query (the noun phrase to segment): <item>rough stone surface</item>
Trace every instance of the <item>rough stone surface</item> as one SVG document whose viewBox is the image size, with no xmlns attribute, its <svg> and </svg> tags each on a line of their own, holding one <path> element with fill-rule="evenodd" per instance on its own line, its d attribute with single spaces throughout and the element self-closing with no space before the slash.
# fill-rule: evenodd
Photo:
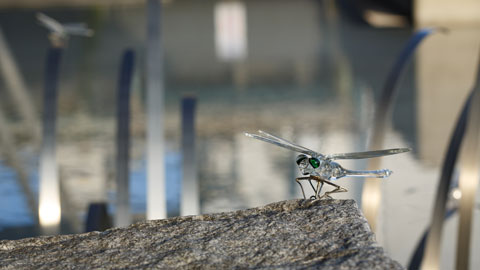
<svg viewBox="0 0 480 270">
<path fill-rule="evenodd" d="M 96 232 L 74 235 L 39 237 L 12 241 L 8 240 L 0 241 L 0 269 L 161 269 L 172 268 L 189 269 L 196 268 L 208 269 L 245 268 L 264 269 L 403 269 L 399 263 L 389 258 L 375 241 L 365 219 L 353 200 L 324 200 L 316 201 L 292 200 L 275 203 L 262 207 L 232 212 L 195 216 L 181 217 L 137 223 L 125 228 L 117 228 L 101 232 Z"/>
</svg>

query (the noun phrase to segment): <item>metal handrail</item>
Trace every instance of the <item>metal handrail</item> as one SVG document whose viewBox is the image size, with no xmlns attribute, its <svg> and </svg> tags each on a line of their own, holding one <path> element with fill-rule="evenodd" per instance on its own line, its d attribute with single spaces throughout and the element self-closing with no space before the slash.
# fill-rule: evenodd
<svg viewBox="0 0 480 270">
<path fill-rule="evenodd" d="M 460 224 L 458 234 L 456 269 L 468 269 L 469 256 L 470 252 L 470 240 L 472 217 L 472 213 L 474 206 L 474 199 L 478 184 L 479 166 L 478 168 L 480 150 L 479 143 L 480 127 L 478 123 L 480 114 L 480 64 L 479 62 L 477 73 L 477 80 L 475 85 L 468 97 L 464 105 L 451 138 L 447 153 L 444 160 L 440 179 L 436 195 L 430 228 L 426 237 L 426 244 L 424 256 L 413 257 L 410 266 L 419 266 L 420 260 L 422 269 L 438 269 L 440 262 L 440 251 L 442 236 L 442 231 L 445 218 L 446 208 L 449 193 L 451 185 L 453 172 L 459 152 L 460 154 L 460 172 L 459 185 L 462 196 L 460 200 L 459 213 L 460 211 Z M 420 245 L 415 253 L 418 254 Z"/>
<path fill-rule="evenodd" d="M 369 149 L 374 150 L 382 149 L 388 120 L 391 118 L 391 114 L 395 98 L 398 92 L 397 83 L 400 76 L 405 67 L 407 62 L 421 41 L 432 33 L 445 31 L 445 29 L 439 28 L 425 28 L 419 30 L 413 34 L 400 54 L 397 58 L 388 76 L 382 91 L 382 93 L 375 112 L 373 133 L 369 145 Z M 375 231 L 377 219 L 381 198 L 380 187 L 381 189 L 381 180 L 372 178 L 367 178 L 364 183 L 361 203 L 363 212 L 372 230 Z M 380 167 L 381 159 L 372 159 L 368 161 L 368 170 Z"/>
</svg>

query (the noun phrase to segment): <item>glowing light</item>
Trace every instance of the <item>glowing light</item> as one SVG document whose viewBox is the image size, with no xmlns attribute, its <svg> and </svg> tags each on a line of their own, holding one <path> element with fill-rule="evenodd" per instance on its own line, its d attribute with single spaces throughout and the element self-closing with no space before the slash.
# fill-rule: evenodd
<svg viewBox="0 0 480 270">
<path fill-rule="evenodd" d="M 375 232 L 376 228 L 376 224 L 378 211 L 381 201 L 380 186 L 381 183 L 379 179 L 369 179 L 371 178 L 365 180 L 364 185 L 362 196 L 362 210 L 369 224 L 372 231 Z"/>
<path fill-rule="evenodd" d="M 40 225 L 45 227 L 52 226 L 56 226 L 60 223 L 61 215 L 61 211 L 60 204 L 52 201 L 47 201 L 49 202 L 43 202 L 39 207 L 39 213 Z"/>
<path fill-rule="evenodd" d="M 408 24 L 408 20 L 403 16 L 384 12 L 372 10 L 366 10 L 363 15 L 364 15 L 365 20 L 372 25 L 376 27 L 404 27 Z"/>
<path fill-rule="evenodd" d="M 53 145 L 45 145 L 41 155 L 40 164 L 39 201 L 39 207 L 38 212 L 39 218 L 39 222 L 45 234 L 54 234 L 58 233 L 58 229 L 61 219 L 60 192 L 56 161 L 54 157 L 54 149 Z"/>
<path fill-rule="evenodd" d="M 461 193 L 460 189 L 456 188 L 457 189 L 454 189 L 452 193 L 452 197 L 457 200 L 461 199 L 462 195 L 462 191 Z"/>
<path fill-rule="evenodd" d="M 215 5 L 214 15 L 215 25 L 215 41 L 217 58 L 218 57 L 223 60 L 240 60 L 245 58 L 247 54 L 247 37 L 246 10 L 243 2 L 230 1 L 226 2 L 220 2 Z"/>
</svg>

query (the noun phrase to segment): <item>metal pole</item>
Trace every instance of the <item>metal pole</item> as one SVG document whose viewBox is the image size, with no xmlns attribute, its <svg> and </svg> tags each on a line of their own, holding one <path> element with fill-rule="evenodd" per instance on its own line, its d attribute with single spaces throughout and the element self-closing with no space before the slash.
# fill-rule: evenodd
<svg viewBox="0 0 480 270">
<path fill-rule="evenodd" d="M 0 27 L 0 69 L 7 87 L 6 87 L 18 109 L 22 116 L 22 118 L 25 122 L 25 126 L 30 130 L 32 138 L 33 144 L 37 147 L 39 132 L 38 120 L 36 116 L 37 115 L 34 107 L 33 102 L 28 93 L 27 88 L 14 59 L 12 56 L 9 46 L 4 37 L 3 32 Z"/>
<path fill-rule="evenodd" d="M 130 91 L 133 74 L 134 60 L 134 53 L 130 48 L 124 52 L 120 69 L 117 97 L 117 133 L 116 178 L 117 182 L 115 225 L 116 227 L 126 226 L 131 224 L 129 192 L 129 166 L 130 130 Z"/>
<path fill-rule="evenodd" d="M 47 56 L 45 80 L 43 122 L 43 134 L 40 159 L 40 172 L 39 195 L 39 219 L 43 232 L 47 234 L 58 233 L 61 217 L 60 194 L 58 174 L 57 175 L 56 148 L 55 141 L 56 137 L 55 130 L 56 124 L 57 102 L 57 89 L 59 69 L 60 62 L 63 48 L 59 47 L 50 47 Z"/>
<path fill-rule="evenodd" d="M 51 44 L 47 56 L 45 80 L 44 105 L 43 118 L 43 134 L 40 158 L 39 209 L 39 219 L 41 228 L 45 234 L 59 233 L 61 217 L 60 185 L 56 157 L 56 146 L 55 144 L 56 136 L 55 132 L 57 107 L 57 88 L 60 62 L 63 49 L 66 45 L 69 34 L 84 36 L 93 36 L 93 31 L 82 24 L 76 24 L 73 30 L 69 28 L 50 17 L 42 13 L 38 13 L 36 17 L 42 26 L 46 27 L 50 31 L 49 37 Z"/>
<path fill-rule="evenodd" d="M 195 121 L 196 97 L 184 97 L 182 100 L 182 167 L 183 175 L 181 199 L 181 215 L 197 215 L 200 213 L 199 200 L 199 191 L 197 177 L 196 150 L 195 152 Z"/>
<path fill-rule="evenodd" d="M 161 36 L 161 0 L 147 0 L 147 25 L 146 72 L 147 104 L 147 215 L 147 219 L 162 219 L 167 217 L 165 180 L 164 147 L 164 89 L 163 50 Z"/>
</svg>

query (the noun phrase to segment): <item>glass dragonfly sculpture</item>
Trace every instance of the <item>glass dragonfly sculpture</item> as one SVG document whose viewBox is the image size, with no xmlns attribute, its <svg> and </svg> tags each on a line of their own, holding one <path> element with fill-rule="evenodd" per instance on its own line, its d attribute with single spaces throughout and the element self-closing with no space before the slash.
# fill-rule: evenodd
<svg viewBox="0 0 480 270">
<path fill-rule="evenodd" d="M 344 168 L 333 160 L 350 159 L 361 159 L 372 158 L 402 153 L 410 151 L 410 148 L 397 148 L 371 151 L 361 152 L 345 153 L 325 155 L 304 147 L 263 131 L 259 130 L 259 134 L 253 134 L 245 132 L 246 136 L 266 142 L 297 152 L 302 153 L 296 157 L 296 161 L 301 173 L 306 176 L 295 178 L 296 182 L 300 185 L 304 198 L 306 198 L 305 193 L 300 181 L 305 180 L 309 182 L 315 194 L 310 199 L 331 198 L 330 194 L 342 192 L 346 192 L 348 190 L 330 181 L 345 177 L 362 177 L 385 178 L 391 175 L 393 172 L 387 169 L 375 170 L 350 170 Z M 325 193 L 321 196 L 319 195 L 324 184 L 331 185 L 334 189 Z M 312 180 L 318 182 L 316 187 L 312 184 Z"/>
</svg>

